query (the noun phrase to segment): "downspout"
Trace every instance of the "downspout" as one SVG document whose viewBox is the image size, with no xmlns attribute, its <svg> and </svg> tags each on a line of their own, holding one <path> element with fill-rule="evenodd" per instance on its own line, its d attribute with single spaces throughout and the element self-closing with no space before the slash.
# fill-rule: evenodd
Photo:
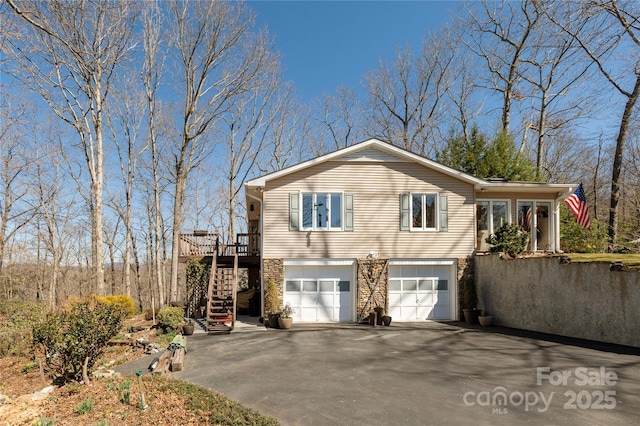
<svg viewBox="0 0 640 426">
<path fill-rule="evenodd" d="M 558 193 L 558 197 L 554 201 L 555 204 L 554 207 L 554 253 L 564 253 L 560 248 L 560 209 L 561 203 L 566 197 L 564 196 L 573 192 L 573 188 L 569 188 L 568 192 L 564 192 Z"/>
<path fill-rule="evenodd" d="M 258 202 L 260 207 L 260 214 L 259 227 L 258 229 L 260 237 L 259 245 L 260 255 L 260 270 L 261 296 L 261 305 L 260 309 L 261 315 L 264 319 L 264 301 L 263 268 L 263 243 L 264 239 L 263 230 L 263 201 L 259 198 L 248 193 L 245 187 L 245 192 L 247 197 L 254 200 Z"/>
</svg>

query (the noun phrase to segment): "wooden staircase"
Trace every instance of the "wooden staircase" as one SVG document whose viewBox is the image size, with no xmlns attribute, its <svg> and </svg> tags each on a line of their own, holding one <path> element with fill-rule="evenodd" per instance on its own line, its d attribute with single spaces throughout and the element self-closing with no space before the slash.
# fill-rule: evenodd
<svg viewBox="0 0 640 426">
<path fill-rule="evenodd" d="M 206 331 L 210 334 L 219 334 L 224 333 L 229 334 L 233 329 L 235 325 L 236 301 L 238 270 L 238 256 L 236 253 L 229 261 L 223 261 L 217 256 L 213 256 L 208 288 L 208 302 L 206 320 Z"/>
</svg>

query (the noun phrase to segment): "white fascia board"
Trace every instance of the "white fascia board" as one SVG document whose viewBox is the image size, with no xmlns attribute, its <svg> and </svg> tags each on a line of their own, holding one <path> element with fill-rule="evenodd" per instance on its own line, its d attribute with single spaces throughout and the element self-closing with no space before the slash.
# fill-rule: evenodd
<svg viewBox="0 0 640 426">
<path fill-rule="evenodd" d="M 355 259 L 283 259 L 283 266 L 351 266 L 355 264 Z"/>
<path fill-rule="evenodd" d="M 479 187 L 480 190 L 484 192 L 509 192 L 532 193 L 538 192 L 549 193 L 554 193 L 558 194 L 558 197 L 565 194 L 568 195 L 573 191 L 576 186 L 575 184 L 561 184 L 539 183 L 515 182 L 487 182 Z"/>
<path fill-rule="evenodd" d="M 450 266 L 456 263 L 456 259 L 392 259 L 388 262 L 390 266 L 395 266 L 418 265 L 427 265 L 434 266 L 441 265 Z"/>
<path fill-rule="evenodd" d="M 448 167 L 388 143 L 375 139 L 370 139 L 365 141 L 298 164 L 257 178 L 246 182 L 244 185 L 251 188 L 260 187 L 264 188 L 267 182 L 327 161 L 331 161 L 369 147 L 374 147 L 410 161 L 412 161 L 450 176 L 454 177 L 478 187 L 487 183 L 486 181 Z"/>
</svg>

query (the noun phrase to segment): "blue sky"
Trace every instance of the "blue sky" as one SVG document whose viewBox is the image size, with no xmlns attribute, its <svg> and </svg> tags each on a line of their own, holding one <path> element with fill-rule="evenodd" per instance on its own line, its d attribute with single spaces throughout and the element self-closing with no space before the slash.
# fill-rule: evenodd
<svg viewBox="0 0 640 426">
<path fill-rule="evenodd" d="M 397 47 L 403 47 L 409 44 L 416 52 L 425 34 L 436 31 L 449 21 L 449 11 L 462 6 L 459 2 L 449 1 L 285 1 L 257 0 L 246 3 L 257 12 L 257 23 L 259 27 L 267 26 L 272 37 L 275 41 L 275 49 L 281 53 L 286 80 L 293 81 L 303 101 L 307 102 L 321 96 L 323 92 L 333 94 L 338 86 L 342 85 L 357 89 L 362 87 L 361 82 L 365 73 L 377 67 L 381 59 L 392 60 Z"/>
</svg>

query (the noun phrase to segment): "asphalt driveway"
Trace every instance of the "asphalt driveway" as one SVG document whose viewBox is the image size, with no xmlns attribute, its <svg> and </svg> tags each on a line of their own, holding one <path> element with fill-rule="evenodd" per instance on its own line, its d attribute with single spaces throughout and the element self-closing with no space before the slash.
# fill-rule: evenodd
<svg viewBox="0 0 640 426">
<path fill-rule="evenodd" d="M 407 324 L 393 323 L 390 327 L 354 325 L 312 325 L 295 324 L 292 330 L 265 330 L 262 326 L 248 325 L 229 335 L 212 336 L 197 334 L 189 338 L 184 370 L 171 374 L 176 378 L 204 386 L 277 418 L 285 425 L 491 425 L 495 424 L 596 425 L 640 425 L 640 350 L 496 328 L 469 328 L 457 323 L 424 322 Z M 149 364 L 147 359 L 118 369 L 130 373 Z"/>
</svg>

